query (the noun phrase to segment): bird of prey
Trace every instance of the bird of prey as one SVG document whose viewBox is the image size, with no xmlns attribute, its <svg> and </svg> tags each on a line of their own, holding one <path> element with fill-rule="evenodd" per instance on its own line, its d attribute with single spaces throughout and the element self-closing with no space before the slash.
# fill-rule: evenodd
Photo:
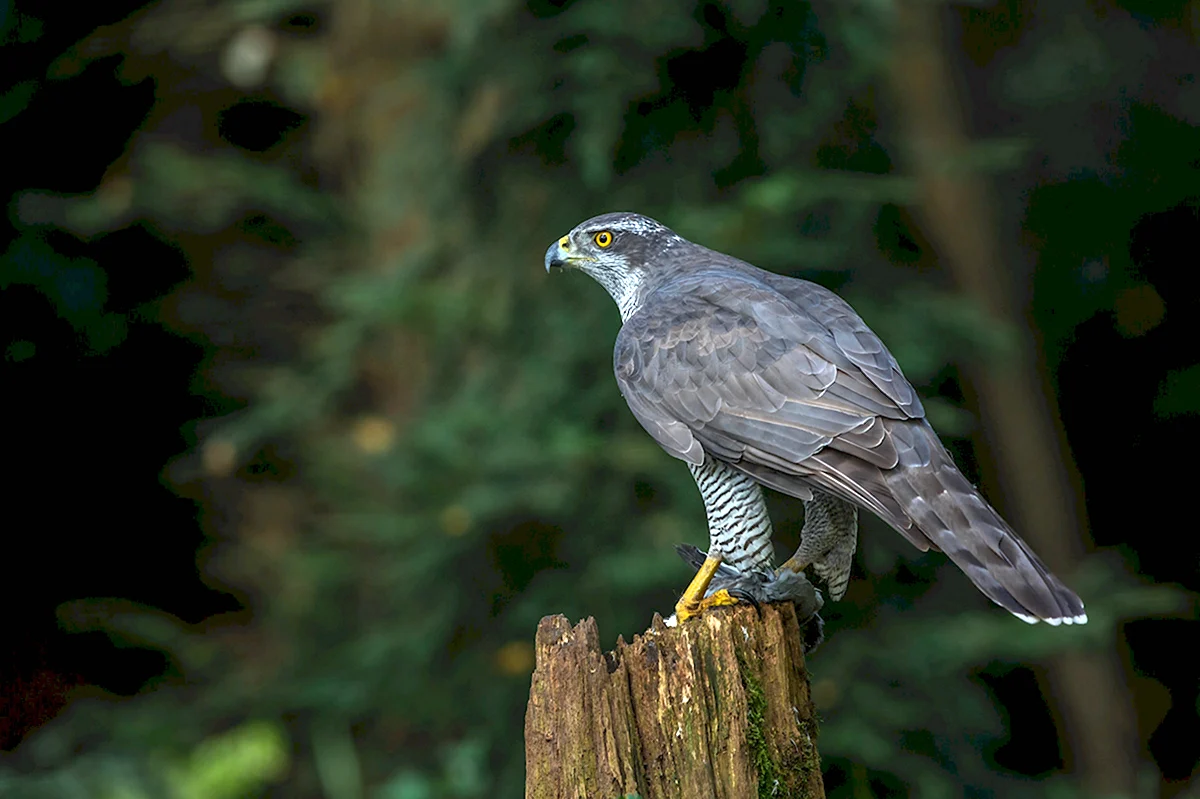
<svg viewBox="0 0 1200 799">
<path fill-rule="evenodd" d="M 614 368 L 620 391 L 640 424 L 670 455 L 687 463 L 703 497 L 710 535 L 708 556 L 675 607 L 680 623 L 710 607 L 738 601 L 728 590 L 707 590 L 722 564 L 741 573 L 773 571 L 772 529 L 761 487 L 765 486 L 805 501 L 805 518 L 798 550 L 782 567 L 797 573 L 811 565 L 835 601 L 844 594 L 857 541 L 857 510 L 874 512 L 920 550 L 942 550 L 986 596 L 1026 622 L 1086 623 L 1083 602 L 1052 573 L 961 473 L 927 421 L 921 401 L 886 347 L 846 302 L 818 284 L 775 274 L 686 240 L 657 221 L 635 213 L 611 213 L 585 220 L 547 249 L 545 268 L 578 268 L 600 283 L 617 303 L 623 323 L 614 349 Z"/>
</svg>

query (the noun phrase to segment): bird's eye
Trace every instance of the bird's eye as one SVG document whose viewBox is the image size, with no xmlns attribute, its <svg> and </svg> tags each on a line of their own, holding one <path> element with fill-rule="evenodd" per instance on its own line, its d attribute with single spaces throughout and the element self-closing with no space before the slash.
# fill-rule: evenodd
<svg viewBox="0 0 1200 799">
<path fill-rule="evenodd" d="M 610 231 L 602 231 L 595 234 L 594 239 L 595 243 L 601 248 L 607 248 L 613 243 L 613 237 Z"/>
</svg>

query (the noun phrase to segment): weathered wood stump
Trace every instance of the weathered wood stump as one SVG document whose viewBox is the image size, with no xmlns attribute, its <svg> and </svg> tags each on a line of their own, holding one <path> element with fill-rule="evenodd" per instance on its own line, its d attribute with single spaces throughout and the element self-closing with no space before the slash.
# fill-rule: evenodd
<svg viewBox="0 0 1200 799">
<path fill-rule="evenodd" d="M 544 617 L 537 628 L 535 669 L 525 723 L 526 799 L 619 799 L 633 794 L 646 799 L 739 799 L 746 797 L 824 798 L 824 790 L 816 741 L 817 725 L 804 664 L 799 627 L 793 605 L 763 605 L 761 614 L 749 605 L 718 609 L 677 627 L 667 627 L 656 613 L 651 628 L 628 644 L 619 638 L 614 652 L 602 652 L 594 619 L 588 618 L 573 628 L 564 616 Z"/>
</svg>

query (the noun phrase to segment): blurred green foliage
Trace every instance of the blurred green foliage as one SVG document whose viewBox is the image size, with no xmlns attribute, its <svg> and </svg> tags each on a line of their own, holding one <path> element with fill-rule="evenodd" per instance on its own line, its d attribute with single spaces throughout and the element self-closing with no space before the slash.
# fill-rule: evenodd
<svg viewBox="0 0 1200 799">
<path fill-rule="evenodd" d="M 969 435 L 975 423 L 956 400 L 938 395 L 952 361 L 1006 357 L 1011 340 L 914 263 L 899 212 L 916 191 L 875 136 L 874 95 L 889 34 L 889 4 L 724 2 L 390 2 L 355 0 L 316 8 L 290 0 L 168 1 L 66 55 L 55 68 L 66 79 L 89 60 L 119 53 L 125 80 L 155 79 L 157 103 L 128 150 L 92 195 L 64 198 L 30 191 L 15 206 L 27 233 L 0 259 L 0 282 L 36 285 L 98 353 L 122 340 L 121 317 L 104 310 L 105 276 L 93 264 L 54 257 L 39 232 L 57 224 L 84 238 L 139 224 L 183 249 L 196 275 L 161 308 L 166 324 L 213 344 L 196 389 L 245 411 L 196 424 L 193 448 L 167 470 L 178 490 L 201 501 L 210 547 L 200 555 L 204 578 L 243 597 L 250 611 L 195 626 L 130 603 L 90 601 L 61 608 L 61 624 L 169 653 L 171 672 L 134 701 L 83 700 L 21 747 L 34 769 L 0 771 L 2 796 L 231 798 L 264 793 L 337 799 L 518 796 L 523 775 L 520 733 L 537 619 L 549 613 L 597 617 L 606 636 L 639 632 L 689 578 L 671 545 L 706 542 L 701 506 L 688 473 L 658 450 L 626 412 L 609 370 L 618 317 L 605 293 L 576 275 L 550 279 L 540 272 L 543 247 L 584 218 L 606 210 L 639 209 L 714 248 L 840 289 L 889 343 L 946 435 Z M 1036 789 L 994 768 L 985 749 L 1003 737 L 1002 717 L 975 674 L 986 664 L 1043 660 L 1057 651 L 1108 647 L 1118 618 L 1173 612 L 1178 596 L 1138 584 L 1113 561 L 1094 561 L 1076 580 L 1093 622 L 1081 630 L 1026 629 L 981 600 L 939 556 L 918 557 L 873 520 L 865 525 L 861 578 L 833 612 L 832 637 L 811 664 L 826 759 L 849 772 L 847 796 L 904 784 L 921 796 Z M 284 105 L 308 120 L 259 152 L 211 139 L 217 115 L 246 96 Z M 1009 76 L 1042 103 L 1070 89 L 1046 78 L 1106 63 L 1091 43 L 1046 51 Z M 1162 415 L 1195 412 L 1196 367 L 1167 376 L 1155 409 Z M 1022 161 L 1024 142 L 983 142 L 955 169 L 1005 170 Z M 0 95 L 0 121 L 20 113 L 36 88 L 19 84 Z M 798 507 L 775 498 L 782 547 L 796 542 Z M 182 135 L 172 115 L 192 104 L 204 119 Z M 1113 306 L 1101 298 L 1054 336 Z M 190 93 L 185 75 L 206 75 L 209 94 Z M 1045 795 L 1071 795 L 1066 779 L 1046 781 Z M 699 80 L 693 70 L 727 70 Z"/>
</svg>

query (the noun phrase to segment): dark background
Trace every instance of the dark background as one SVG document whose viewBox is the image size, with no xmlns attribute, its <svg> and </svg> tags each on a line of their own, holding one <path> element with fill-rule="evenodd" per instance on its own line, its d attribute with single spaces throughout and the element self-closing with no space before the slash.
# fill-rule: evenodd
<svg viewBox="0 0 1200 799">
<path fill-rule="evenodd" d="M 131 795 L 468 797 L 517 794 L 522 774 L 519 735 L 537 617 L 596 615 L 606 639 L 639 632 L 689 578 L 671 545 L 705 541 L 702 509 L 689 476 L 635 427 L 608 368 L 618 319 L 603 291 L 576 275 L 544 277 L 543 247 L 586 216 L 623 207 L 647 212 L 699 242 L 840 290 L 891 345 L 963 466 L 1089 604 L 1086 630 L 1027 628 L 985 602 L 941 556 L 916 553 L 874 519 L 865 524 L 850 594 L 826 608 L 828 643 L 811 661 L 830 796 L 1077 791 L 1081 795 L 1191 795 L 1200 766 L 1200 674 L 1194 662 L 1200 559 L 1190 464 L 1200 438 L 1200 291 L 1195 244 L 1200 233 L 1200 5 L 1193 1 L 939 4 L 727 3 L 518 2 L 421 8 L 359 0 L 336 4 L 157 3 L 0 4 L 0 193 L 10 199 L 0 235 L 0 337 L 6 417 L 5 628 L 0 655 L 0 783 L 5 797 L 133 790 Z M 803 509 L 771 496 L 781 552 L 795 544 Z M 952 92 L 925 77 L 917 55 L 945 64 Z M 1016 464 L 1057 478 L 1029 495 Z"/>
</svg>

